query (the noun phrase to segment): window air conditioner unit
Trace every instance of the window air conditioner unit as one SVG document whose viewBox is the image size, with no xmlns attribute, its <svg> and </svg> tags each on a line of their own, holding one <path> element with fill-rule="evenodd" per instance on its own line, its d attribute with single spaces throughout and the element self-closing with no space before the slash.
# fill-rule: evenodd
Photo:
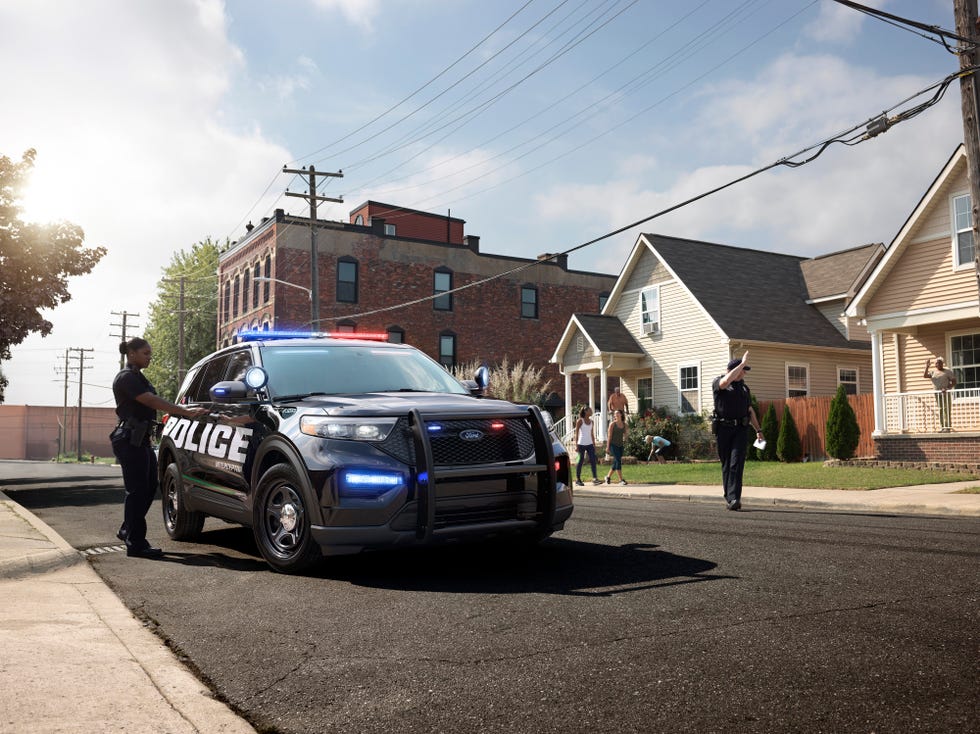
<svg viewBox="0 0 980 734">
<path fill-rule="evenodd" d="M 655 334 L 659 333 L 659 324 L 655 322 L 650 322 L 643 324 L 643 334 Z"/>
</svg>

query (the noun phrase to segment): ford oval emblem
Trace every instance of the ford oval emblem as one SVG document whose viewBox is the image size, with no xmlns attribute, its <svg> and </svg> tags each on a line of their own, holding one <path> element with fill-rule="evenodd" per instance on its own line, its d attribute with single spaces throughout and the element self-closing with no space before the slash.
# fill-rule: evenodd
<svg viewBox="0 0 980 734">
<path fill-rule="evenodd" d="M 462 440 L 467 441 L 477 441 L 483 438 L 484 434 L 482 431 L 474 429 L 468 429 L 460 432 L 459 436 Z"/>
</svg>

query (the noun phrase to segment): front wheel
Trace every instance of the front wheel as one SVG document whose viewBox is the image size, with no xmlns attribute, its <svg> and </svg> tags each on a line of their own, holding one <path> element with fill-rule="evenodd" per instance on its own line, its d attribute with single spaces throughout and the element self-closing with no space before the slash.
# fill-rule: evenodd
<svg viewBox="0 0 980 734">
<path fill-rule="evenodd" d="M 264 473 L 259 482 L 255 500 L 253 530 L 257 546 L 265 559 L 277 572 L 294 573 L 304 570 L 322 558 L 321 550 L 312 538 L 310 518 L 302 493 L 301 484 L 295 470 L 291 465 L 283 463 L 272 466 Z"/>
<path fill-rule="evenodd" d="M 196 541 L 199 537 L 206 517 L 204 513 L 186 510 L 183 481 L 179 468 L 176 463 L 170 463 L 166 468 L 163 478 L 162 489 L 163 502 L 162 507 L 164 524 L 167 534 L 171 539 L 179 541 Z"/>
</svg>

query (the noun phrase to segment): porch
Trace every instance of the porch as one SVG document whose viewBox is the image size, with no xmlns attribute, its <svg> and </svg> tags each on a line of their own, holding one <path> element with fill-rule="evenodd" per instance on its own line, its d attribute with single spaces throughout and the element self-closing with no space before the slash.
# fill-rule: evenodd
<svg viewBox="0 0 980 734">
<path fill-rule="evenodd" d="M 883 395 L 882 416 L 876 415 L 876 435 L 889 434 L 934 434 L 944 433 L 940 417 L 940 392 L 932 390 L 925 390 Z M 980 388 L 956 389 L 949 393 L 949 428 L 951 433 L 976 432 L 980 433 Z"/>
</svg>

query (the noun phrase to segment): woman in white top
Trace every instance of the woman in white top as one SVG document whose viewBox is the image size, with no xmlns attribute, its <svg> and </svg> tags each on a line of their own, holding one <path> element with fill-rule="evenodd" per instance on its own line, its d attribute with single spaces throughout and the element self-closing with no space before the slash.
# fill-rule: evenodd
<svg viewBox="0 0 980 734">
<path fill-rule="evenodd" d="M 577 485 L 582 487 L 581 472 L 584 459 L 588 455 L 592 472 L 593 484 L 597 485 L 601 483 L 597 476 L 597 463 L 595 447 L 594 425 L 591 419 L 593 410 L 588 407 L 583 407 L 575 424 L 575 430 L 577 449 L 579 457 L 576 469 Z"/>
</svg>

